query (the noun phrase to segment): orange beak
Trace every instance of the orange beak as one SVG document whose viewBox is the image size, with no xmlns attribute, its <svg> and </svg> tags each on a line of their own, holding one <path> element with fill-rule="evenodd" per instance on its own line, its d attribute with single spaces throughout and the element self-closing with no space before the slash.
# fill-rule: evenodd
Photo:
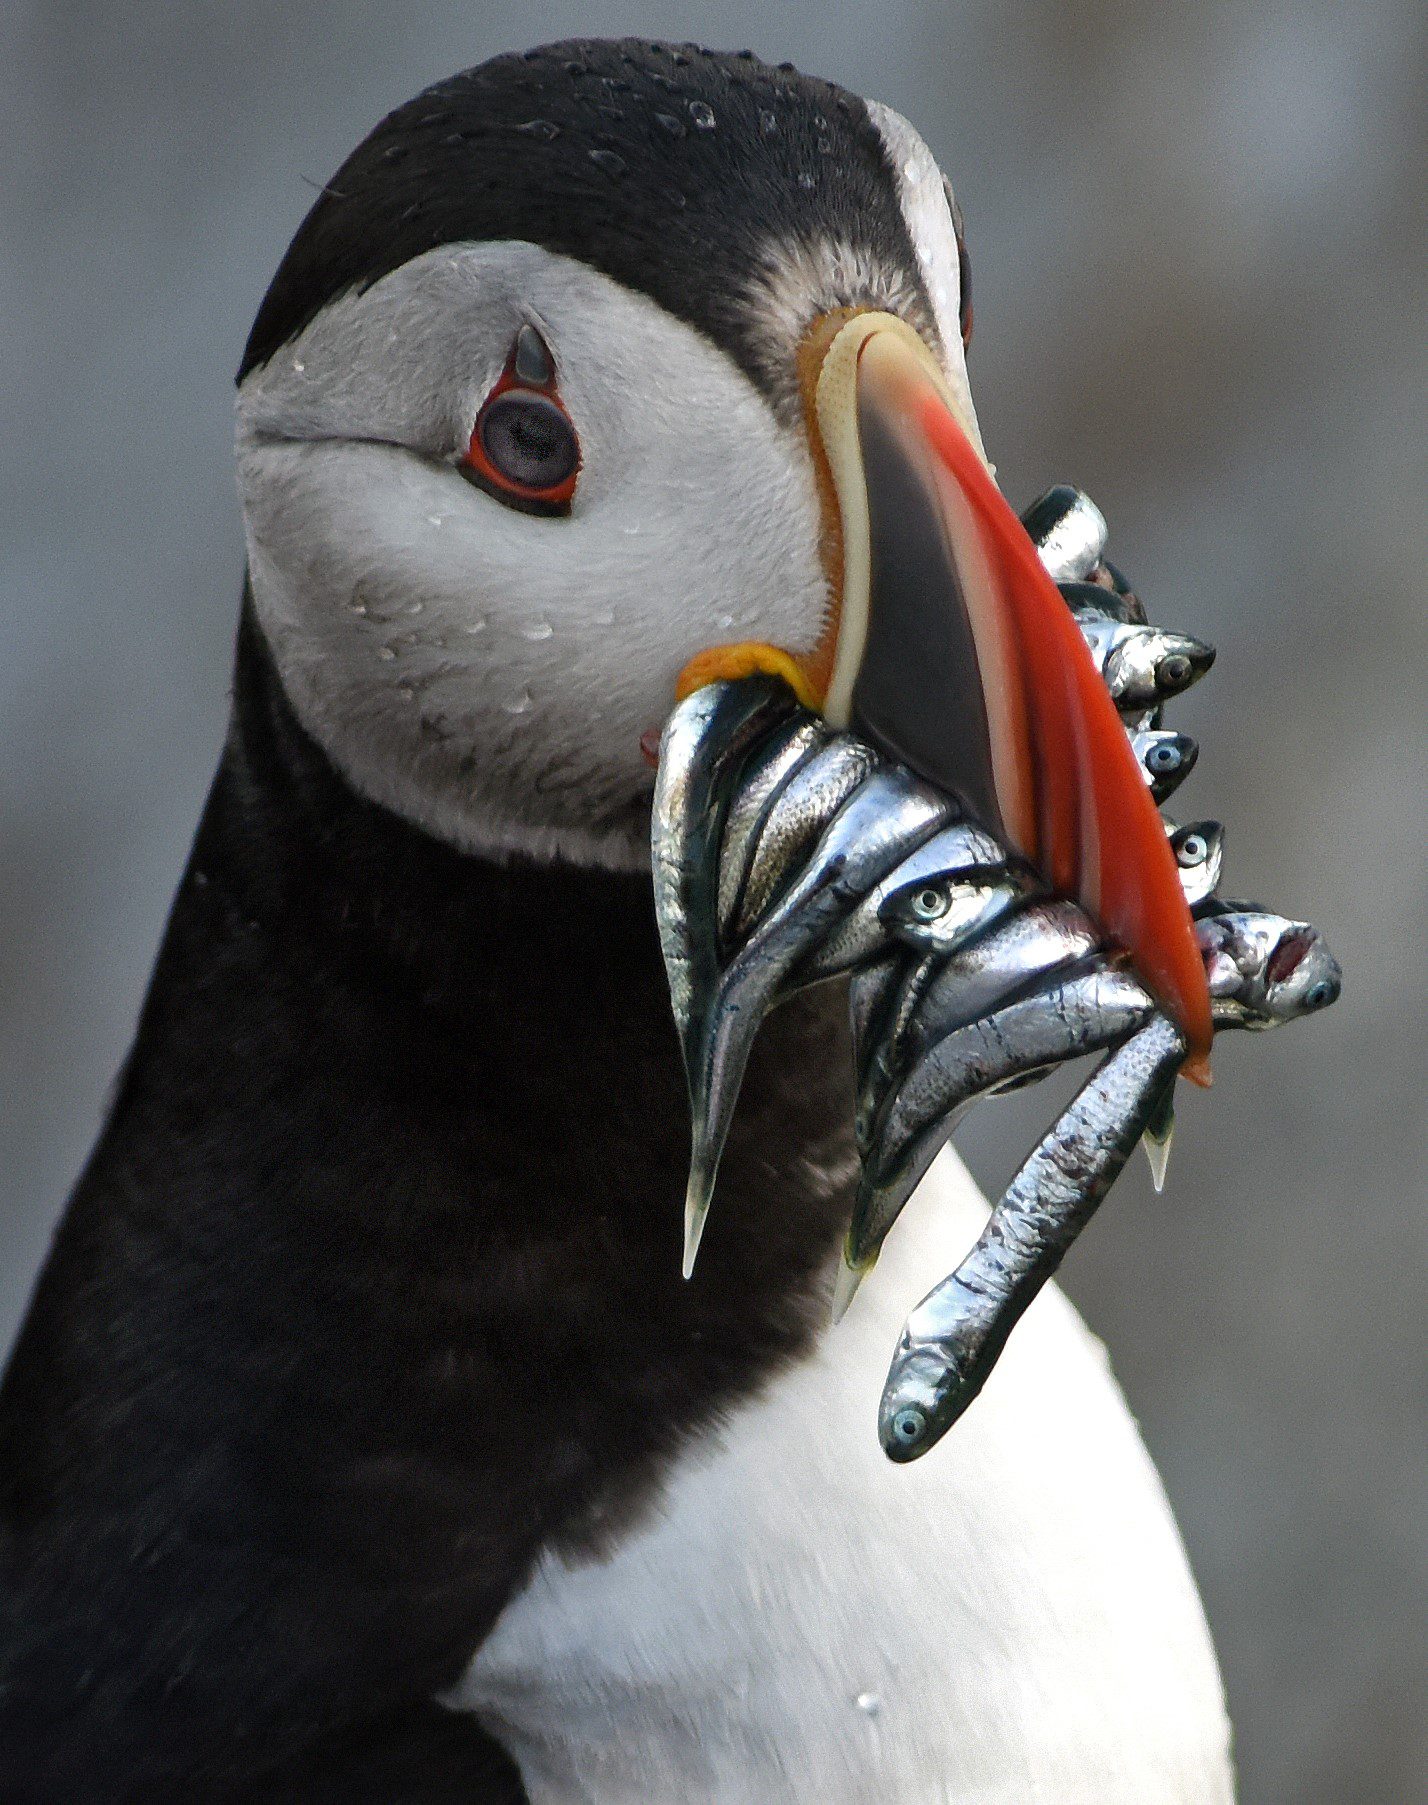
<svg viewBox="0 0 1428 1805">
<path fill-rule="evenodd" d="M 1186 1075 L 1207 1082 L 1211 1023 L 1206 974 L 1168 838 L 1108 691 L 1074 620 L 981 455 L 968 405 L 958 402 L 933 354 L 908 324 L 887 313 L 859 312 L 826 320 L 810 334 L 805 386 L 815 463 L 826 495 L 825 548 L 836 609 L 820 645 L 809 655 L 755 644 L 709 648 L 680 676 L 681 695 L 713 679 L 773 671 L 838 728 L 850 728 L 959 799 L 1058 893 L 1073 900 L 1128 954 L 1140 979 L 1188 1039 Z"/>
</svg>

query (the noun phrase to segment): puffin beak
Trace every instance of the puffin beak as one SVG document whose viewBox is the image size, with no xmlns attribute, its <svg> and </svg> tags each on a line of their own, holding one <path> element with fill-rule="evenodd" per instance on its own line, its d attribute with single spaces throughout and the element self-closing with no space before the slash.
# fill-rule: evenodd
<svg viewBox="0 0 1428 1805">
<path fill-rule="evenodd" d="M 837 729 L 850 729 L 952 795 L 1037 871 L 1053 892 L 1075 901 L 1128 956 L 1139 978 L 1188 1039 L 1187 1075 L 1207 1083 L 1211 1022 L 1206 975 L 1169 841 L 1109 692 L 1069 611 L 986 464 L 968 406 L 956 399 L 932 351 L 906 322 L 884 312 L 831 315 L 810 331 L 802 362 L 808 430 L 825 505 L 825 560 L 836 605 L 822 641 L 810 654 L 754 644 L 709 648 L 680 677 L 681 696 L 709 681 L 763 671 L 780 675 Z"/>
</svg>

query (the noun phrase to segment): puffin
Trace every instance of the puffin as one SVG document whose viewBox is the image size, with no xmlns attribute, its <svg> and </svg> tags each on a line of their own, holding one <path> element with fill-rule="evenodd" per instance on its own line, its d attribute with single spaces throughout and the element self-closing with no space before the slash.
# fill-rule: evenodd
<svg viewBox="0 0 1428 1805">
<path fill-rule="evenodd" d="M 575 41 L 503 56 L 433 86 L 383 119 L 321 190 L 260 305 L 237 377 L 237 466 L 247 551 L 228 734 L 105 1127 L 64 1213 L 0 1391 L 0 1793 L 12 1805 L 364 1801 L 485 1805 L 887 1805 L 1217 1805 L 1234 1787 L 1217 1660 L 1168 1502 L 1099 1345 L 1054 1289 L 1036 1304 L 975 1409 L 932 1460 L 893 1467 L 874 1434 L 880 1379 L 906 1307 L 974 1238 L 987 1206 L 953 1152 L 942 1155 L 846 1322 L 830 1328 L 830 1291 L 855 1179 L 846 1006 L 835 984 L 794 998 L 769 1021 L 753 1053 L 698 1268 L 686 1282 L 679 1256 L 689 1117 L 650 897 L 650 752 L 683 680 L 772 668 L 822 702 L 854 552 L 810 394 L 834 327 L 867 315 L 905 375 L 920 359 L 967 441 L 982 451 L 966 375 L 970 269 L 954 194 L 920 135 L 892 109 L 755 56 L 643 41 Z"/>
</svg>

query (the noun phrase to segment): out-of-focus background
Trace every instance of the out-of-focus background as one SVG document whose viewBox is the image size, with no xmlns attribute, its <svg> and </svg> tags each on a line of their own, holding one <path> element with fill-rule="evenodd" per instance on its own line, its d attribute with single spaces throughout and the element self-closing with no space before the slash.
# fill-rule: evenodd
<svg viewBox="0 0 1428 1805">
<path fill-rule="evenodd" d="M 1428 155 L 1428 16 L 1419 0 L 962 4 L 933 0 L 523 5 L 232 0 L 219 8 L 9 0 L 0 17 L 5 166 L 0 223 L 0 1344 L 15 1324 L 56 1214 L 95 1134 L 220 743 L 242 557 L 229 465 L 231 374 L 268 277 L 320 183 L 378 116 L 428 82 L 504 48 L 564 35 L 632 32 L 758 49 L 891 103 L 917 123 L 954 181 L 967 218 L 977 293 L 972 376 L 989 447 L 1018 506 L 1058 478 L 1088 487 L 1112 520 L 1113 550 L 1160 618 L 1216 641 L 1221 663 L 1173 719 L 1203 739 L 1202 762 L 1176 806 L 1230 824 L 1229 894 L 1254 896 L 1323 925 L 1346 966 L 1345 996 L 1329 1016 L 1275 1036 L 1222 1043 L 1214 1092 L 1186 1098 L 1168 1196 L 1154 1200 L 1140 1168 L 1126 1178 L 1071 1261 L 1067 1285 L 1106 1339 L 1179 1513 L 1223 1654 L 1247 1802 L 1400 1805 L 1428 1797 L 1428 1142 L 1422 1068 L 1428 1049 L 1428 506 Z M 988 1184 L 1001 1184 L 1048 1111 L 1027 1099 L 975 1118 L 962 1143 Z"/>
</svg>

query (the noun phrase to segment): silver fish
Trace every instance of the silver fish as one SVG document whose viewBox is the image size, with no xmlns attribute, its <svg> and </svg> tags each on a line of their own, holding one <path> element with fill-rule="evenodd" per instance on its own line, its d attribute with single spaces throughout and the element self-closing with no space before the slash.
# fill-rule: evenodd
<svg viewBox="0 0 1428 1805">
<path fill-rule="evenodd" d="M 801 712 L 781 724 L 751 755 L 740 774 L 738 791 L 730 802 L 719 855 L 717 912 L 720 934 L 727 935 L 733 925 L 751 858 L 774 798 L 798 767 L 829 740 L 829 731 L 817 717 Z"/>
<path fill-rule="evenodd" d="M 1023 989 L 1031 989 L 1052 972 L 1088 958 L 1103 945 L 1098 930 L 1073 903 L 1043 899 L 1031 903 L 945 959 L 927 959 L 905 980 L 893 1012 L 856 1067 L 855 1139 L 861 1156 L 869 1155 L 880 1110 L 901 1076 L 934 1044 L 958 1028 L 995 1010 Z"/>
<path fill-rule="evenodd" d="M 1198 744 L 1191 736 L 1164 729 L 1145 729 L 1131 735 L 1132 747 L 1156 803 L 1165 801 L 1180 785 L 1194 768 L 1198 758 Z"/>
<path fill-rule="evenodd" d="M 905 959 L 896 962 L 888 999 L 877 1025 L 876 1037 L 865 1042 L 855 1032 L 854 1049 L 857 1096 L 854 1121 L 856 1147 L 862 1160 L 869 1156 L 880 1106 L 905 1065 L 902 1052 L 910 1032 L 919 1020 L 925 994 L 945 961 L 936 956 L 910 962 Z"/>
<path fill-rule="evenodd" d="M 1067 485 L 1057 485 L 1038 498 L 1022 516 L 1022 523 L 1036 546 L 1042 564 L 1055 582 L 1084 581 L 1101 562 L 1109 536 L 1106 522 L 1098 507 L 1082 492 Z"/>
<path fill-rule="evenodd" d="M 800 764 L 766 809 L 749 860 L 734 924 L 735 938 L 745 937 L 764 913 L 800 859 L 805 857 L 833 817 L 880 761 L 872 748 L 854 736 L 842 735 L 829 741 Z"/>
<path fill-rule="evenodd" d="M 845 922 L 818 951 L 806 971 L 811 978 L 836 975 L 884 949 L 890 934 L 915 947 L 948 951 L 991 923 L 1025 888 L 1025 880 L 1009 873 L 1006 852 L 992 836 L 965 820 L 958 820 L 931 836 L 870 891 Z M 912 931 L 905 934 L 898 931 L 905 919 Z"/>
<path fill-rule="evenodd" d="M 1292 921 L 1246 904 L 1222 904 L 1195 924 L 1206 966 L 1215 1027 L 1257 1030 L 1270 1028 L 1329 1007 L 1341 993 L 1341 970 L 1320 932 L 1308 923 Z"/>
<path fill-rule="evenodd" d="M 1074 614 L 1087 620 L 1118 623 L 1124 625 L 1144 626 L 1149 625 L 1142 602 L 1128 587 L 1114 566 L 1103 562 L 1088 581 L 1057 582 L 1063 598 Z"/>
<path fill-rule="evenodd" d="M 725 816 L 725 784 L 747 750 L 796 707 L 787 688 L 771 679 L 711 684 L 688 697 L 671 715 L 662 737 L 652 814 L 652 858 L 655 904 L 661 948 L 687 1075 L 698 1028 L 718 976 L 716 883 L 718 866 L 717 850 Z"/>
<path fill-rule="evenodd" d="M 991 1012 L 1020 990 L 1031 988 L 1053 971 L 1085 959 L 1102 947 L 1100 932 L 1081 910 L 1069 902 L 1045 899 L 1031 903 L 936 966 L 915 1020 L 906 1024 L 896 1047 L 898 1064 L 910 1063 L 955 1029 Z"/>
<path fill-rule="evenodd" d="M 909 1316 L 893 1359 L 880 1404 L 879 1433 L 885 1452 L 895 1462 L 906 1463 L 926 1453 L 976 1398 L 1020 1317 L 1050 1277 L 1115 1180 L 1185 1056 L 1185 1041 L 1165 1016 L 1156 1014 L 1099 1068 L 1018 1171 L 968 1256 Z"/>
<path fill-rule="evenodd" d="M 1208 671 L 1215 657 L 1214 648 L 1191 636 L 1155 626 L 1131 625 L 1078 611 L 1075 618 L 1117 706 L 1123 711 L 1152 709 L 1184 691 Z"/>
<path fill-rule="evenodd" d="M 707 1008 L 699 1012 L 689 1071 L 692 1124 L 692 1147 L 685 1217 L 685 1275 L 691 1272 L 709 1206 L 718 1165 L 749 1054 L 760 1025 L 800 959 L 854 908 L 863 894 L 951 815 L 956 804 L 903 768 L 877 770 L 861 784 L 830 823 L 796 878 L 720 976 Z"/>
<path fill-rule="evenodd" d="M 1137 1031 L 1156 1010 L 1151 997 L 1128 972 L 1098 962 L 1052 979 L 1048 984 L 952 1031 L 920 1057 L 885 1103 L 876 1126 L 872 1153 L 864 1162 L 845 1248 L 845 1266 L 863 1273 L 871 1266 L 898 1215 L 952 1132 L 958 1112 L 977 1097 L 1026 1073 L 1107 1047 Z"/>
<path fill-rule="evenodd" d="M 892 1362 L 879 1413 L 883 1448 L 896 1462 L 915 1460 L 938 1440 L 978 1394 L 1017 1321 L 1052 1273 L 1123 1167 L 1137 1138 L 1156 1128 L 1186 1049 L 1182 1035 L 1167 1018 L 1157 1012 L 1097 1072 L 1024 1162 L 966 1260 L 910 1315 Z M 1226 905 L 1196 923 L 1197 938 L 1210 980 L 1217 1027 L 1265 1029 L 1327 1008 L 1339 995 L 1341 973 L 1321 934 L 1310 926 L 1242 905 Z"/>
<path fill-rule="evenodd" d="M 1220 880 L 1224 854 L 1224 828 L 1218 821 L 1200 820 L 1176 829 L 1170 834 L 1170 844 L 1175 857 L 1187 903 L 1194 909 L 1212 895 Z"/>
</svg>

